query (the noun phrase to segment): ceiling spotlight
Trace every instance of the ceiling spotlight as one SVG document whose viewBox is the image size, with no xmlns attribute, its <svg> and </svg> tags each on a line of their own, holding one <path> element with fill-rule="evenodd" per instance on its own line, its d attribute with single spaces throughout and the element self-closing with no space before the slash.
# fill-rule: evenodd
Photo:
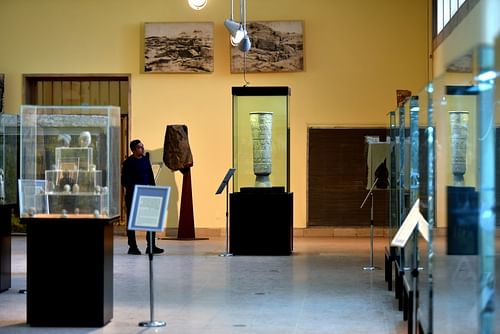
<svg viewBox="0 0 500 334">
<path fill-rule="evenodd" d="M 239 44 L 243 38 L 245 34 L 242 24 L 239 23 L 232 20 L 226 19 L 224 23 L 225 26 L 230 33 L 231 45 L 235 46 Z"/>
<path fill-rule="evenodd" d="M 246 33 L 244 36 L 244 37 L 238 45 L 238 49 L 243 52 L 247 52 L 250 50 L 251 46 L 251 42 L 249 37 Z"/>
<path fill-rule="evenodd" d="M 199 10 L 203 9 L 206 5 L 207 4 L 207 0 L 188 0 L 188 3 L 191 8 L 195 10 Z"/>
<path fill-rule="evenodd" d="M 230 39 L 232 46 L 238 46 L 238 49 L 243 52 L 247 52 L 250 50 L 251 44 L 246 28 L 246 0 L 240 0 L 240 22 L 236 22 L 234 19 L 234 0 L 230 0 L 231 12 L 231 18 L 224 21 L 224 25 L 230 33 Z"/>
</svg>

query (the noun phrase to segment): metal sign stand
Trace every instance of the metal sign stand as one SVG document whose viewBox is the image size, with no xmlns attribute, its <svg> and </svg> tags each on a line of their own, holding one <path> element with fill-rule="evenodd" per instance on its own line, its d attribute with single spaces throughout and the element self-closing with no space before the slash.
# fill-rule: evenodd
<svg viewBox="0 0 500 334">
<path fill-rule="evenodd" d="M 150 321 L 143 321 L 139 322 L 139 326 L 144 327 L 162 327 L 166 326 L 166 322 L 159 320 L 154 320 L 154 300 L 153 277 L 153 247 L 150 247 L 148 255 L 149 257 L 149 274 L 150 278 L 149 282 L 150 288 Z M 149 234 L 149 245 L 153 245 L 152 231 Z"/>
<path fill-rule="evenodd" d="M 170 196 L 170 187 L 166 186 L 140 185 L 135 185 L 134 190 L 130 215 L 128 218 L 128 229 L 146 231 L 148 234 L 149 249 L 148 253 L 149 259 L 149 278 L 150 300 L 150 320 L 139 322 L 138 326 L 145 327 L 161 327 L 166 326 L 166 321 L 154 320 L 154 310 L 153 265 L 154 247 L 153 232 L 157 232 L 162 231 L 165 227 L 167 214 L 167 210 Z"/>
<path fill-rule="evenodd" d="M 229 257 L 233 256 L 233 254 L 229 252 L 229 220 L 228 211 L 229 205 L 228 188 L 229 188 L 228 184 L 230 179 L 233 175 L 235 171 L 235 169 L 234 168 L 230 168 L 227 172 L 218 189 L 215 194 L 219 194 L 223 191 L 224 187 L 226 191 L 226 213 L 225 211 L 226 219 L 226 249 L 225 253 L 222 253 L 218 255 L 224 257 Z"/>
<path fill-rule="evenodd" d="M 374 266 L 373 255 L 374 251 L 373 249 L 374 227 L 374 212 L 373 214 L 374 209 L 373 190 L 377 181 L 378 181 L 378 178 L 376 178 L 365 198 L 360 207 L 361 210 L 369 197 L 371 198 L 370 219 L 370 261 L 369 266 L 363 267 L 363 270 L 368 271 L 372 271 L 379 268 Z"/>
</svg>

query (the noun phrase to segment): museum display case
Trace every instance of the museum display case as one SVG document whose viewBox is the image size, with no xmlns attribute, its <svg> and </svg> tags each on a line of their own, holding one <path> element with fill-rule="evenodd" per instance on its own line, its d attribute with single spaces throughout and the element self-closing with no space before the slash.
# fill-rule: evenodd
<svg viewBox="0 0 500 334">
<path fill-rule="evenodd" d="M 290 87 L 232 87 L 233 137 L 233 167 L 235 171 L 233 179 L 233 192 L 230 196 L 230 252 L 236 255 L 290 255 L 293 248 L 293 195 L 290 191 L 289 170 L 290 141 L 289 120 L 289 105 Z"/>
<path fill-rule="evenodd" d="M 0 113 L 0 203 L 5 204 L 13 204 L 17 203 L 17 175 L 18 143 L 18 116 L 13 114 Z"/>
<path fill-rule="evenodd" d="M 22 105 L 20 112 L 20 159 L 19 204 L 21 223 L 27 225 L 27 321 L 31 326 L 72 327 L 101 327 L 110 321 L 113 315 L 113 225 L 120 220 L 120 109 L 113 106 L 40 106 Z M 71 262 L 64 261 L 66 257 L 56 256 L 71 251 Z M 53 307 L 47 308 L 47 300 L 51 300 Z"/>
<path fill-rule="evenodd" d="M 119 215 L 120 197 L 120 160 L 120 113 L 118 107 L 66 107 L 22 106 L 20 117 L 20 151 L 19 208 L 21 217 L 49 217 L 82 218 L 86 217 L 107 218 Z"/>
<path fill-rule="evenodd" d="M 18 119 L 17 115 L 4 113 L 0 113 L 0 292 L 8 290 L 11 286 L 11 238 L 12 228 L 11 223 L 13 212 L 15 208 L 17 200 L 17 191 L 16 187 L 17 171 L 17 147 Z"/>
<path fill-rule="evenodd" d="M 428 206 L 424 212 L 429 224 L 429 242 L 419 242 L 420 249 L 419 302 L 418 319 L 422 333 L 494 332 L 498 325 L 493 316 L 494 309 L 489 306 L 495 304 L 495 252 L 496 208 L 497 193 L 495 183 L 498 157 L 497 132 L 498 124 L 495 120 L 495 107 L 498 103 L 498 96 L 495 97 L 495 79 L 498 72 L 496 68 L 494 50 L 492 46 L 478 45 L 449 65 L 447 71 L 433 80 L 429 88 L 430 98 L 428 107 L 429 121 L 428 127 L 436 132 L 427 142 L 429 161 L 435 164 L 435 174 L 428 174 L 427 189 Z M 444 226 L 446 231 L 444 237 L 434 232 Z"/>
<path fill-rule="evenodd" d="M 289 191 L 289 160 L 290 156 L 289 143 L 289 105 L 290 87 L 232 87 L 233 156 L 233 166 L 236 170 L 233 180 L 234 184 L 234 191 L 238 191 L 243 187 L 257 187 L 261 186 L 284 187 L 285 191 Z"/>
</svg>

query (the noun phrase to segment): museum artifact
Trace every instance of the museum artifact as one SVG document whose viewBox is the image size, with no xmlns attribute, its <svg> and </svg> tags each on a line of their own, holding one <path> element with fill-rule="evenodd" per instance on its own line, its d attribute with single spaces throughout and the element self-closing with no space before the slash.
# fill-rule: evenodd
<svg viewBox="0 0 500 334">
<path fill-rule="evenodd" d="M 255 182 L 255 187 L 271 187 L 270 175 L 272 171 L 272 128 L 273 112 L 258 111 L 250 113 L 250 122 L 253 146 L 253 170 L 256 177 Z"/>
<path fill-rule="evenodd" d="M 451 152 L 451 160 L 453 179 L 453 186 L 464 186 L 464 176 L 466 169 L 467 142 L 469 121 L 469 111 L 449 111 L 450 121 Z"/>
<path fill-rule="evenodd" d="M 88 131 L 82 131 L 79 136 L 79 143 L 80 147 L 88 147 L 91 143 L 91 133 Z"/>
<path fill-rule="evenodd" d="M 188 129 L 186 125 L 167 125 L 164 139 L 163 156 L 163 161 L 167 167 L 173 171 L 179 170 L 183 175 L 182 190 L 177 237 L 176 239 L 187 240 L 195 239 L 194 215 L 193 210 L 192 189 L 190 169 L 193 165 L 193 159 L 188 139 Z"/>
<path fill-rule="evenodd" d="M 164 141 L 163 161 L 169 169 L 176 171 L 193 166 L 193 159 L 188 140 L 188 130 L 186 125 L 167 125 Z"/>
</svg>

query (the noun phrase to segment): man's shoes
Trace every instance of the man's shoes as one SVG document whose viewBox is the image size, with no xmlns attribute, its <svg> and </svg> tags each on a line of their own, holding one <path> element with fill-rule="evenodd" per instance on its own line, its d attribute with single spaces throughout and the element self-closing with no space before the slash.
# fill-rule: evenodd
<svg viewBox="0 0 500 334">
<path fill-rule="evenodd" d="M 141 254 L 140 250 L 136 247 L 134 248 L 129 248 L 128 253 L 130 255 L 141 255 Z"/>
<path fill-rule="evenodd" d="M 153 246 L 153 254 L 160 254 L 164 252 L 164 249 L 162 249 L 156 246 Z M 150 248 L 149 245 L 146 249 L 146 254 L 150 254 Z"/>
</svg>

